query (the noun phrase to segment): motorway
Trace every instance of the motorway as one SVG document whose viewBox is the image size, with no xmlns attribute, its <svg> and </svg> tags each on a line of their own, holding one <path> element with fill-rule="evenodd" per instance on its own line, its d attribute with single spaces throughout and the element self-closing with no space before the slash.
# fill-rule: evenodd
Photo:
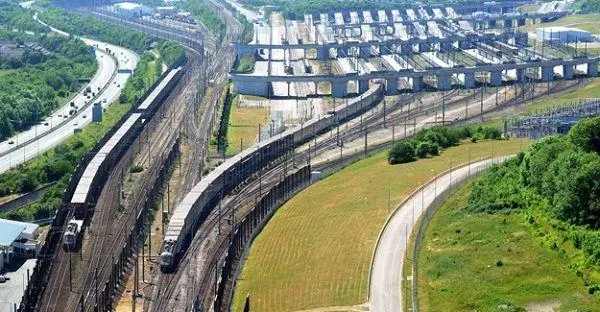
<svg viewBox="0 0 600 312">
<path fill-rule="evenodd" d="M 75 95 L 62 106 L 38 124 L 34 125 L 28 130 L 23 132 L 0 143 L 0 173 L 5 172 L 11 168 L 23 163 L 52 148 L 73 134 L 76 129 L 83 127 L 91 122 L 92 104 L 101 101 L 104 108 L 113 103 L 118 97 L 127 80 L 132 75 L 128 73 L 118 73 L 118 69 L 135 69 L 139 58 L 133 51 L 117 46 L 89 39 L 81 38 L 85 43 L 95 47 L 96 57 L 98 61 L 98 69 L 88 85 L 94 93 L 100 93 L 90 98 L 83 95 L 83 89 Z M 69 116 L 71 102 L 80 109 L 76 114 Z M 53 28 L 52 30 L 62 35 L 69 35 Z M 114 53 L 114 58 L 109 55 L 107 48 Z"/>
<path fill-rule="evenodd" d="M 384 227 L 378 241 L 373 259 L 370 283 L 370 311 L 376 312 L 399 311 L 403 301 L 403 291 L 407 285 L 403 288 L 402 271 L 406 254 L 408 241 L 415 225 L 425 210 L 438 198 L 443 194 L 454 188 L 468 177 L 474 175 L 495 163 L 501 162 L 508 157 L 504 156 L 474 162 L 469 165 L 463 166 L 446 173 L 430 181 L 426 185 L 412 193 L 394 212 Z"/>
</svg>

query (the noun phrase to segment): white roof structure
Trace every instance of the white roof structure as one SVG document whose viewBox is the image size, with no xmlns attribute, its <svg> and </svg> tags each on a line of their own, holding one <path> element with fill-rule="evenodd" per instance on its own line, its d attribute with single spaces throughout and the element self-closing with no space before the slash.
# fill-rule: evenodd
<svg viewBox="0 0 600 312">
<path fill-rule="evenodd" d="M 0 219 L 0 238 L 0 246 L 10 246 L 15 240 L 20 239 L 34 239 L 38 230 L 39 226 L 38 224 L 16 221 L 5 219 Z"/>
<path fill-rule="evenodd" d="M 113 5 L 116 7 L 125 10 L 134 10 L 142 7 L 142 5 L 140 4 L 135 3 L 131 2 L 120 2 L 122 3 L 117 3 Z"/>
</svg>

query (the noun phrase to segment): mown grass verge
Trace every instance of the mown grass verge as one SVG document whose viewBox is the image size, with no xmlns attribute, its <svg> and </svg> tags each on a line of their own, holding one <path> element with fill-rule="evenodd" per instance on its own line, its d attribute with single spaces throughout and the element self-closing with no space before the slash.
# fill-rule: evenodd
<svg viewBox="0 0 600 312">
<path fill-rule="evenodd" d="M 281 207 L 253 243 L 237 284 L 233 306 L 234 312 L 242 309 L 246 295 L 250 293 L 252 307 L 258 311 L 289 311 L 331 306 L 344 306 L 360 304 L 366 302 L 370 263 L 376 238 L 388 215 L 388 193 L 393 206 L 403 200 L 411 191 L 446 169 L 474 158 L 514 153 L 526 147 L 528 140 L 511 139 L 502 141 L 482 141 L 478 143 L 465 143 L 444 150 L 441 155 L 398 165 L 389 165 L 387 161 L 387 150 L 358 162 L 307 188 Z"/>
<path fill-rule="evenodd" d="M 497 214 L 475 213 L 465 208 L 472 189 L 472 183 L 469 182 L 448 199 L 436 212 L 429 223 L 419 254 L 419 307 L 421 311 L 523 311 L 520 309 L 558 308 L 562 311 L 596 311 L 600 310 L 598 303 L 587 291 L 580 279 L 573 272 L 568 261 L 557 252 L 551 250 L 544 245 L 521 214 Z"/>
<path fill-rule="evenodd" d="M 259 123 L 262 127 L 262 131 L 267 128 L 270 115 L 270 111 L 269 107 L 238 107 L 239 95 L 235 95 L 232 100 L 230 111 L 227 135 L 227 140 L 226 155 L 233 155 L 238 153 L 242 150 L 258 142 Z"/>
</svg>

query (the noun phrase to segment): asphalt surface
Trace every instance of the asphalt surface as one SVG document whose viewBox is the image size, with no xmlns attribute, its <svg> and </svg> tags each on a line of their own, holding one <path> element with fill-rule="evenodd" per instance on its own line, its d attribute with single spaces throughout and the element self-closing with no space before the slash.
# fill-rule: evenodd
<svg viewBox="0 0 600 312">
<path fill-rule="evenodd" d="M 407 243 L 413 228 L 424 210 L 433 202 L 435 198 L 451 187 L 456 187 L 458 183 L 484 169 L 493 163 L 500 163 L 507 157 L 497 157 L 492 159 L 482 160 L 454 170 L 439 177 L 415 193 L 402 204 L 391 217 L 382 232 L 376 247 L 371 273 L 370 286 L 370 312 L 392 312 L 403 311 L 403 295 L 410 295 L 410 281 L 402 281 L 402 269 L 406 255 Z"/>
<path fill-rule="evenodd" d="M 94 93 L 101 92 L 94 97 L 87 98 L 80 91 L 71 99 L 38 124 L 34 125 L 29 129 L 0 143 L 0 174 L 35 157 L 57 145 L 62 141 L 74 134 L 75 129 L 83 127 L 91 122 L 92 112 L 92 103 L 101 102 L 104 108 L 117 99 L 131 73 L 116 73 L 117 69 L 135 69 L 139 58 L 133 51 L 120 47 L 89 39 L 82 38 L 86 44 L 94 46 L 96 57 L 98 61 L 98 69 L 88 85 Z M 78 108 L 77 112 L 69 117 L 69 112 L 73 107 L 69 106 L 72 101 Z M 114 53 L 117 63 L 108 54 L 107 49 Z M 64 32 L 53 28 L 53 31 L 63 35 L 69 35 Z"/>
</svg>

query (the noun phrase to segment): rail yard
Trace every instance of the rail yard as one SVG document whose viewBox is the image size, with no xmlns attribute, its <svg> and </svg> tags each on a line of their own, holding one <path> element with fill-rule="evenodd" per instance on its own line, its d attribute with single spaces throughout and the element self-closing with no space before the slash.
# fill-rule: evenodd
<svg viewBox="0 0 600 312">
<path fill-rule="evenodd" d="M 539 43 L 518 28 L 527 24 L 552 22 L 566 15 L 566 11 L 543 6 L 538 12 L 520 13 L 520 2 L 489 2 L 479 5 L 433 5 L 381 10 L 343 10 L 302 15 L 301 19 L 290 19 L 278 11 L 248 17 L 253 33 L 251 42 L 243 42 L 244 24 L 229 2 L 210 0 L 203 2 L 227 29 L 221 39 L 201 23 L 190 23 L 186 14 L 167 17 L 155 15 L 127 16 L 102 1 L 62 5 L 68 10 L 177 42 L 185 46 L 185 55 L 168 68 L 100 142 L 81 161 L 68 183 L 18 311 L 114 311 L 121 297 L 131 296 L 134 311 L 229 311 L 242 265 L 252 242 L 280 205 L 322 175 L 330 174 L 361 157 L 386 148 L 431 126 L 457 126 L 514 114 L 531 101 L 577 87 L 598 75 L 599 57 L 568 42 Z M 230 83 L 233 92 L 269 106 L 272 125 L 259 130 L 256 142 L 229 158 L 214 149 L 213 141 L 228 102 L 222 95 Z M 158 235 L 162 243 L 144 258 L 145 243 Z M 140 285 L 140 264 L 152 268 L 141 272 L 152 274 Z M 251 71 L 239 71 L 241 59 L 251 60 Z M 166 194 L 172 209 L 156 208 Z M 153 224 L 154 214 L 160 214 L 161 225 Z M 180 173 L 175 183 L 171 174 L 177 168 Z M 293 111 L 285 119 L 281 110 Z"/>
</svg>

